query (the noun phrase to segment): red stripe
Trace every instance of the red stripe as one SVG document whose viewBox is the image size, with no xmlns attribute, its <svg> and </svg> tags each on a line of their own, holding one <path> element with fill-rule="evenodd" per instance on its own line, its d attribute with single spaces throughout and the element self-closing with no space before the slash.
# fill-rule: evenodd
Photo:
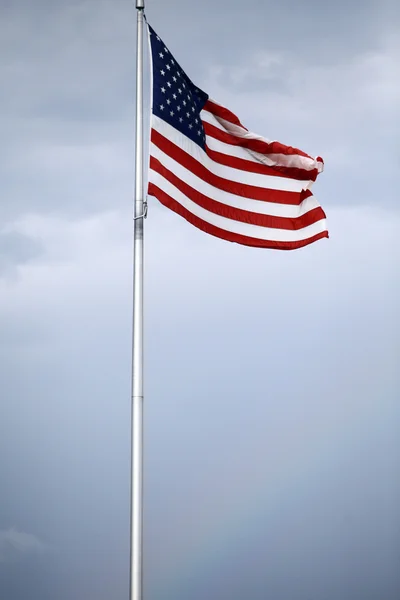
<svg viewBox="0 0 400 600">
<path fill-rule="evenodd" d="M 203 120 L 204 131 L 206 135 L 225 143 L 235 146 L 239 146 L 244 148 L 264 155 L 275 154 L 283 154 L 286 156 L 300 155 L 307 158 L 311 158 L 306 154 L 301 152 L 294 148 L 285 146 L 277 142 L 268 143 L 261 140 L 237 137 L 233 134 L 223 131 L 217 127 Z M 315 181 L 318 174 L 318 169 L 307 170 L 296 167 L 292 167 L 281 165 L 273 166 L 275 176 L 283 172 L 289 177 L 293 179 L 308 180 Z M 305 172 L 300 178 L 298 172 Z"/>
<path fill-rule="evenodd" d="M 148 190 L 148 194 L 157 198 L 163 205 L 172 210 L 184 218 L 190 223 L 204 232 L 227 241 L 234 242 L 242 245 L 283 250 L 291 250 L 300 248 L 328 236 L 328 232 L 324 231 L 304 240 L 293 242 L 282 242 L 263 240 L 229 232 L 209 224 L 191 213 L 176 201 L 152 183 L 149 183 Z"/>
<path fill-rule="evenodd" d="M 318 174 L 318 170 L 314 169 L 310 171 L 303 169 L 291 167 L 277 166 L 269 166 L 260 162 L 256 162 L 226 154 L 210 149 L 207 144 L 206 151 L 208 156 L 217 163 L 241 170 L 251 172 L 272 176 L 277 176 L 285 178 L 294 179 L 300 181 L 315 181 Z"/>
<path fill-rule="evenodd" d="M 217 104 L 210 100 L 209 100 L 204 104 L 203 110 L 206 110 L 212 114 L 242 128 L 247 132 L 249 131 L 242 125 L 237 116 L 227 109 Z M 257 140 L 252 141 L 259 141 L 265 145 L 265 147 L 270 148 L 265 153 L 271 154 L 298 155 L 312 159 L 308 154 L 296 148 L 285 145 L 276 141 L 269 142 Z M 318 159 L 323 162 L 321 158 Z"/>
<path fill-rule="evenodd" d="M 281 217 L 262 214 L 236 208 L 212 199 L 198 191 L 183 181 L 161 164 L 160 160 L 150 157 L 150 168 L 161 175 L 184 194 L 188 198 L 204 209 L 220 216 L 237 221 L 263 227 L 287 230 L 299 230 L 312 224 L 327 217 L 321 207 L 317 207 L 302 215 L 296 218 Z"/>
<path fill-rule="evenodd" d="M 154 129 L 151 130 L 151 141 L 160 149 L 181 165 L 193 173 L 201 179 L 217 188 L 233 194 L 239 196 L 257 200 L 290 205 L 298 205 L 307 197 L 312 193 L 308 190 L 297 192 L 285 191 L 266 188 L 230 181 L 216 175 L 210 171 L 201 163 L 195 159 L 182 149 Z"/>
<path fill-rule="evenodd" d="M 247 132 L 247 128 L 245 128 L 236 115 L 226 108 L 216 103 L 209 99 L 208 98 L 202 110 L 206 110 L 214 115 L 242 128 Z"/>
</svg>

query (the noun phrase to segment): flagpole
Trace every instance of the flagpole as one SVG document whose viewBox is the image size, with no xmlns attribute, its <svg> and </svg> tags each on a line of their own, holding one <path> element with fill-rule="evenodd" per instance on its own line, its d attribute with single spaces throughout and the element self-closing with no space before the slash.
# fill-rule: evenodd
<svg viewBox="0 0 400 600">
<path fill-rule="evenodd" d="M 135 159 L 134 235 L 133 276 L 133 322 L 132 349 L 131 448 L 131 476 L 130 539 L 130 600 L 142 600 L 143 591 L 143 509 L 142 505 L 143 497 L 143 243 L 144 215 L 146 204 L 143 197 L 143 22 L 144 0 L 136 0 L 137 18 L 136 90 L 136 120 Z"/>
</svg>

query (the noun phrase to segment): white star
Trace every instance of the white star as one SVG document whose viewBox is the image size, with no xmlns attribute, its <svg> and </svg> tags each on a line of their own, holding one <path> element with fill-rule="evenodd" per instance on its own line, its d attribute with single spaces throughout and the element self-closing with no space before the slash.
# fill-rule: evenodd
<svg viewBox="0 0 400 600">
<path fill-rule="evenodd" d="M 167 82 L 168 87 L 171 87 L 172 84 L 169 82 Z"/>
<path fill-rule="evenodd" d="M 178 104 L 177 109 L 179 112 L 181 109 L 181 108 Z"/>
<path fill-rule="evenodd" d="M 186 87 L 185 83 L 183 83 L 182 86 L 184 89 Z"/>
<path fill-rule="evenodd" d="M 174 111 L 170 111 L 170 115 L 173 116 L 174 116 Z"/>
<path fill-rule="evenodd" d="M 191 128 L 192 130 L 193 126 L 190 122 L 189 127 L 190 130 Z"/>
<path fill-rule="evenodd" d="M 184 99 L 182 103 L 185 107 L 186 105 L 187 104 L 185 100 Z"/>
<path fill-rule="evenodd" d="M 191 96 L 190 92 L 187 96 L 187 97 L 190 101 Z"/>
<path fill-rule="evenodd" d="M 160 110 L 164 110 L 164 105 L 160 105 Z"/>
<path fill-rule="evenodd" d="M 177 82 L 177 78 L 174 76 L 173 78 L 174 82 Z"/>
<path fill-rule="evenodd" d="M 167 53 L 169 52 L 167 48 L 165 46 L 164 48 L 164 52 Z"/>
<path fill-rule="evenodd" d="M 190 118 L 190 114 L 188 111 L 186 114 L 187 118 Z"/>
<path fill-rule="evenodd" d="M 162 87 L 161 89 L 162 93 L 165 93 L 166 90 L 165 87 Z"/>
<path fill-rule="evenodd" d="M 157 34 L 156 39 L 159 41 L 161 41 L 158 35 Z"/>
<path fill-rule="evenodd" d="M 171 101 L 170 99 L 167 99 L 167 103 L 168 105 L 172 102 Z"/>
<path fill-rule="evenodd" d="M 166 67 L 169 71 L 170 69 L 171 68 L 169 64 L 166 64 Z"/>
<path fill-rule="evenodd" d="M 183 122 L 183 118 L 181 116 L 179 119 L 180 124 L 181 123 Z"/>
<path fill-rule="evenodd" d="M 178 93 L 181 94 L 182 94 L 182 89 L 180 88 L 178 88 Z"/>
<path fill-rule="evenodd" d="M 161 51 L 159 54 L 160 59 L 161 58 L 165 57 L 164 56 L 164 55 Z"/>
<path fill-rule="evenodd" d="M 197 133 L 199 135 L 201 135 L 201 130 L 198 130 Z"/>
<path fill-rule="evenodd" d="M 160 71 L 161 75 L 165 76 L 163 75 L 165 75 L 165 71 L 163 70 Z"/>
<path fill-rule="evenodd" d="M 196 117 L 195 122 L 197 124 L 198 124 L 198 120 Z"/>
<path fill-rule="evenodd" d="M 180 77 L 181 73 L 180 75 L 180 71 L 177 71 L 177 76 Z"/>
<path fill-rule="evenodd" d="M 175 99 L 177 99 L 177 96 L 174 92 L 173 97 Z"/>
<path fill-rule="evenodd" d="M 171 64 L 174 64 L 174 60 L 172 58 L 171 60 Z"/>
<path fill-rule="evenodd" d="M 195 112 L 195 107 L 192 107 L 192 112 Z"/>
</svg>

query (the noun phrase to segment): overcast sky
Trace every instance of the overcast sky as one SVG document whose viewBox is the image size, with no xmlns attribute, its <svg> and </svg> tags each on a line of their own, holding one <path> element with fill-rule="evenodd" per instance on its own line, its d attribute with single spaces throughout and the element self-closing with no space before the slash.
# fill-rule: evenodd
<svg viewBox="0 0 400 600">
<path fill-rule="evenodd" d="M 289 254 L 241 247 L 205 235 L 151 199 L 146 225 L 145 538 L 145 600 L 397 600 L 400 596 L 400 322 L 398 173 L 400 162 L 400 11 L 395 1 L 305 2 L 148 0 L 146 17 L 196 84 L 235 113 L 250 130 L 324 158 L 325 170 L 312 189 L 327 213 L 330 238 Z M 133 4 L 127 0 L 0 0 L 0 600 L 123 600 L 128 595 L 131 311 L 132 305 L 132 222 L 136 17 Z"/>
</svg>

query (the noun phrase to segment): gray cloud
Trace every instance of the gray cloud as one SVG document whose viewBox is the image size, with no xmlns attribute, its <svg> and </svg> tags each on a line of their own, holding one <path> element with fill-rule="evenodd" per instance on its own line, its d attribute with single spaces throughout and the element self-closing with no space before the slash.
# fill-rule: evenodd
<svg viewBox="0 0 400 600">
<path fill-rule="evenodd" d="M 9 274 L 14 272 L 15 267 L 22 265 L 39 256 L 43 251 L 40 242 L 32 238 L 16 232 L 0 232 L 0 276 L 8 273 Z"/>
<path fill-rule="evenodd" d="M 41 553 L 45 550 L 46 546 L 39 538 L 32 534 L 16 530 L 15 528 L 10 528 L 6 530 L 0 530 L 0 564 L 8 561 L 17 559 L 27 554 L 32 554 Z"/>
<path fill-rule="evenodd" d="M 207 238 L 163 210 L 153 210 L 147 222 L 147 326 L 146 449 L 146 580 L 150 597 L 186 597 L 189 589 L 200 596 L 204 578 L 221 597 L 241 598 L 242 587 L 251 580 L 256 598 L 271 584 L 277 598 L 286 598 L 290 591 L 286 576 L 303 576 L 296 589 L 300 599 L 313 589 L 323 596 L 323 573 L 328 573 L 342 594 L 354 589 L 358 575 L 344 571 L 346 558 L 364 552 L 365 582 L 360 589 L 385 589 L 397 597 L 395 571 L 398 483 L 394 475 L 398 467 L 396 434 L 398 378 L 396 374 L 397 332 L 394 318 L 400 290 L 392 279 L 398 222 L 381 210 L 359 215 L 358 211 L 342 209 L 331 213 L 332 240 L 313 249 L 293 255 L 256 253 Z M 24 231 L 39 230 L 53 264 L 32 264 L 18 287 L 19 309 L 13 309 L 15 289 L 2 287 L 2 307 L 15 325 L 22 311 L 29 321 L 43 324 L 33 347 L 21 344 L 19 360 L 24 379 L 13 376 L 14 356 L 4 347 L 2 380 L 13 398 L 13 410 L 1 415 L 0 451 L 15 466 L 1 476 L 14 492 L 14 500 L 3 503 L 4 518 L 20 519 L 29 505 L 36 528 L 47 539 L 56 538 L 64 560 L 75 573 L 75 590 L 96 590 L 100 581 L 122 595 L 126 589 L 128 516 L 130 285 L 130 225 L 118 214 L 97 216 L 80 222 L 41 218 L 25 224 Z M 223 575 L 237 564 L 245 565 L 241 580 Z M 27 441 L 16 454 L 8 431 Z M 58 591 L 66 576 L 56 566 Z M 356 226 L 363 234 L 354 247 L 353 237 Z M 377 562 L 378 550 L 387 562 Z M 367 543 L 373 538 L 374 546 L 369 553 Z"/>
<path fill-rule="evenodd" d="M 350 11 L 339 6 L 320 8 L 314 2 L 263 7 L 256 1 L 245 12 L 240 5 L 221 3 L 212 9 L 213 18 L 204 20 L 208 28 L 199 27 L 191 33 L 191 54 L 187 52 L 184 28 L 171 35 L 176 25 L 173 15 L 178 14 L 187 28 L 194 15 L 183 2 L 176 2 L 173 12 L 159 1 L 148 6 L 149 18 L 195 81 L 214 97 L 237 112 L 248 128 L 325 157 L 327 184 L 321 191 L 323 196 L 342 202 L 342 186 L 356 188 L 358 192 L 347 196 L 345 202 L 372 203 L 378 194 L 380 204 L 395 206 L 392 175 L 396 162 L 392 139 L 398 118 L 399 94 L 396 76 L 399 52 L 395 16 L 389 4 L 356 3 Z M 1 165 L 3 220 L 11 220 L 27 211 L 51 211 L 74 217 L 119 206 L 126 211 L 130 206 L 133 175 L 134 21 L 134 9 L 128 2 L 95 2 L 53 3 L 51 10 L 44 10 L 22 3 L 3 8 L 0 67 L 4 88 L 9 92 L 0 99 L 3 139 Z M 380 139 L 380 151 L 374 154 L 374 178 L 366 181 L 364 165 L 371 160 L 371 139 Z M 208 6 L 201 5 L 195 22 L 202 22 Z M 40 24 L 41 36 L 30 35 Z M 226 12 L 230 13 L 229 28 L 226 27 Z"/>
</svg>

